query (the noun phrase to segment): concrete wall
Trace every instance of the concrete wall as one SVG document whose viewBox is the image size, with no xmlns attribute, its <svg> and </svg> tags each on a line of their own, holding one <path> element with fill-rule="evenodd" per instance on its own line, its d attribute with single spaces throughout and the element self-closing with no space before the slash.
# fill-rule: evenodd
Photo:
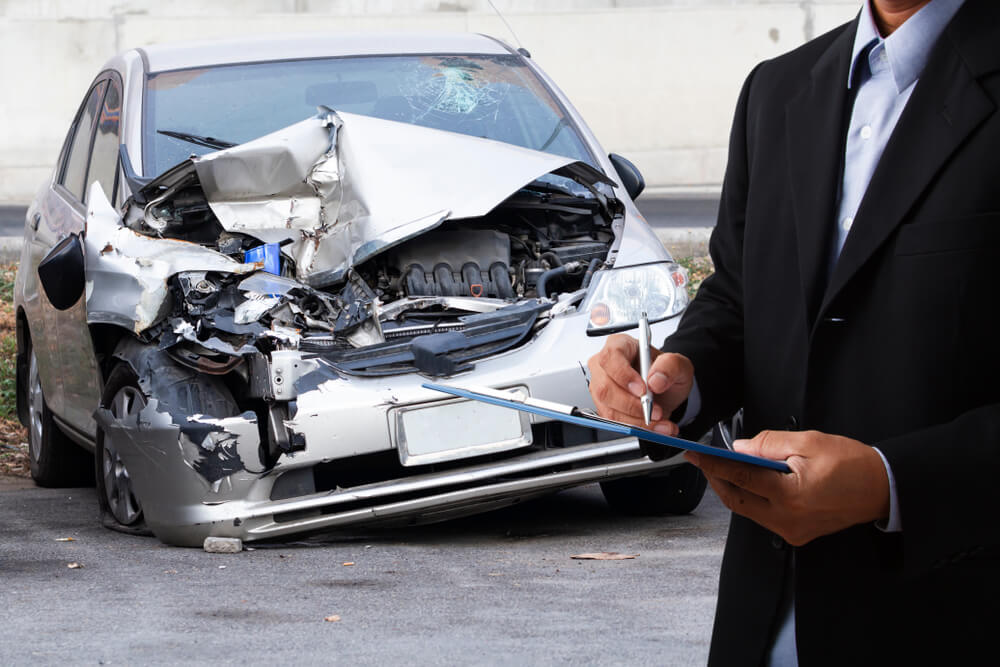
<svg viewBox="0 0 1000 667">
<path fill-rule="evenodd" d="M 717 189 L 722 177 L 732 108 L 745 75 L 756 62 L 782 53 L 853 17 L 861 0 L 494 0 L 521 42 L 575 103 L 607 150 L 622 153 L 638 164 L 651 187 L 691 191 Z M 118 50 L 160 42 L 279 32 L 417 30 L 486 32 L 513 43 L 510 33 L 485 0 L 0 0 L 0 158 L 0 202 L 26 203 L 51 168 L 73 114 L 88 84 L 107 58 Z"/>
</svg>

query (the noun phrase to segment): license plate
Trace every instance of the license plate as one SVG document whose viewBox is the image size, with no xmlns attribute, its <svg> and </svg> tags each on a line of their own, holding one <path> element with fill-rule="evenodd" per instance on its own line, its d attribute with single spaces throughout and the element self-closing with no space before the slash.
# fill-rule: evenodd
<svg viewBox="0 0 1000 667">
<path fill-rule="evenodd" d="M 460 459 L 509 450 L 530 445 L 532 441 L 529 415 L 520 411 L 470 400 L 461 399 L 427 406 L 402 407 L 395 410 L 395 435 L 401 463 L 405 466 L 419 465 Z"/>
</svg>

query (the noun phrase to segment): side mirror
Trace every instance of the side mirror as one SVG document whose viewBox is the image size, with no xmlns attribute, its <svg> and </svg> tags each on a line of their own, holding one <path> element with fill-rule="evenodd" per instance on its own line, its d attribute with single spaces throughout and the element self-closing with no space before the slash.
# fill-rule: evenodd
<svg viewBox="0 0 1000 667">
<path fill-rule="evenodd" d="M 38 275 L 46 296 L 52 305 L 58 310 L 67 310 L 77 302 L 84 293 L 85 279 L 83 245 L 79 235 L 73 234 L 59 241 L 38 265 Z"/>
<path fill-rule="evenodd" d="M 632 162 L 618 154 L 610 153 L 609 158 L 617 173 L 627 193 L 634 200 L 642 193 L 645 187 L 645 182 L 643 177 L 638 169 Z"/>
</svg>

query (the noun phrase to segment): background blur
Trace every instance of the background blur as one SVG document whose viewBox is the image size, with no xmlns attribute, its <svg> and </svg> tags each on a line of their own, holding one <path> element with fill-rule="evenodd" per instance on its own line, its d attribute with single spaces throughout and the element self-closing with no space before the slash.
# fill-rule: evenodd
<svg viewBox="0 0 1000 667">
<path fill-rule="evenodd" d="M 854 17 L 862 0 L 494 0 L 525 48 L 571 99 L 607 150 L 620 153 L 636 162 L 654 195 L 716 194 L 721 184 L 733 108 L 744 77 L 756 63 L 789 50 Z M 118 50 L 166 41 L 205 40 L 252 34 L 328 31 L 466 31 L 487 33 L 519 46 L 485 0 L 0 0 L 0 204 L 26 205 L 50 171 L 82 95 L 105 61 Z"/>
</svg>

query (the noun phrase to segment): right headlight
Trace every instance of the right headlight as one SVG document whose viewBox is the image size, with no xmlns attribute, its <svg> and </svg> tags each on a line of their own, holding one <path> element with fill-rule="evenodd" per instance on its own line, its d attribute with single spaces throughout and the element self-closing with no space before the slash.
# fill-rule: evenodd
<svg viewBox="0 0 1000 667">
<path fill-rule="evenodd" d="M 587 305 L 590 317 L 587 331 L 588 335 L 603 335 L 635 327 L 644 310 L 650 323 L 667 319 L 682 313 L 689 301 L 686 288 L 688 280 L 686 270 L 675 262 L 657 262 L 595 272 Z"/>
</svg>

